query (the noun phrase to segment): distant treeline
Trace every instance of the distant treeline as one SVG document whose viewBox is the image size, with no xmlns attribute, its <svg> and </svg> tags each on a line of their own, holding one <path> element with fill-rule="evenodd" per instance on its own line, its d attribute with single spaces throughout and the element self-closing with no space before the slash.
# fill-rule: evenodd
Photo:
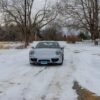
<svg viewBox="0 0 100 100">
<path fill-rule="evenodd" d="M 18 27 L 13 25 L 9 25 L 11 26 L 6 26 L 0 27 L 0 41 L 21 41 L 22 39 L 21 32 L 20 32 Z"/>
<path fill-rule="evenodd" d="M 38 32 L 37 34 L 32 33 L 34 34 L 31 36 L 31 40 L 29 41 L 40 40 L 54 40 L 61 41 L 65 41 L 69 42 L 74 43 L 77 41 L 86 40 L 86 39 L 90 39 L 90 35 L 89 37 L 87 34 L 80 32 L 80 34 L 76 35 L 64 35 L 64 34 L 61 30 L 61 29 L 57 27 L 49 26 L 50 27 L 46 27 L 43 31 L 42 29 L 40 33 L 41 36 L 38 36 Z M 6 26 L 0 27 L 0 41 L 24 41 L 23 35 L 20 30 L 18 26 L 14 25 L 8 25 L 10 26 Z"/>
<path fill-rule="evenodd" d="M 22 34 L 19 28 L 20 27 L 18 27 L 15 25 L 9 25 L 11 26 L 6 26 L 0 27 L 0 41 L 23 41 L 24 39 Z M 50 27 L 48 28 L 47 28 L 43 30 L 42 29 L 40 33 L 39 33 L 41 36 L 38 35 L 38 33 L 36 34 L 33 33 L 32 37 L 31 35 L 31 40 L 29 41 L 40 40 L 64 40 L 64 36 L 65 37 L 62 32 L 59 32 L 56 28 Z"/>
</svg>

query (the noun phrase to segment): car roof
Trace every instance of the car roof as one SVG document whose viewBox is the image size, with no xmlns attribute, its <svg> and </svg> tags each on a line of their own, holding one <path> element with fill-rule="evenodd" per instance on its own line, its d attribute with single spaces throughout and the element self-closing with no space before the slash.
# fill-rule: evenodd
<svg viewBox="0 0 100 100">
<path fill-rule="evenodd" d="M 56 43 L 54 42 L 58 43 L 58 41 L 39 41 L 39 43 L 42 42 L 53 42 Z"/>
</svg>

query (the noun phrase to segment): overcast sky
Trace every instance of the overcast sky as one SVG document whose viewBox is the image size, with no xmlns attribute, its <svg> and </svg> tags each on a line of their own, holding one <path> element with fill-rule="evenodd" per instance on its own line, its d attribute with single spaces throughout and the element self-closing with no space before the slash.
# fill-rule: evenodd
<svg viewBox="0 0 100 100">
<path fill-rule="evenodd" d="M 45 1 L 46 0 L 35 0 L 33 8 L 35 8 L 37 10 L 43 8 Z M 54 3 L 58 0 L 47 0 L 48 2 L 49 7 L 50 6 L 54 4 L 56 4 Z"/>
</svg>

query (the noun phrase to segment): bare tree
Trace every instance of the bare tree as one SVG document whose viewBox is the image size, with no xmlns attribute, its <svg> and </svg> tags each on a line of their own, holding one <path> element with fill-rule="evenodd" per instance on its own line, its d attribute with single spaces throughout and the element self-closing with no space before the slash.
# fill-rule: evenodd
<svg viewBox="0 0 100 100">
<path fill-rule="evenodd" d="M 68 0 L 61 0 L 61 2 L 59 3 L 57 3 L 58 11 L 60 14 L 61 16 L 62 14 L 65 18 L 64 25 L 68 24 L 67 25 L 67 26 L 76 27 L 80 29 L 84 29 L 91 33 L 91 37 L 93 40 L 99 37 L 99 27 L 100 19 L 99 21 L 100 7 L 100 1 L 98 0 L 70 0 L 72 1 Z"/>
<path fill-rule="evenodd" d="M 27 46 L 32 37 L 36 32 L 40 37 L 40 29 L 49 23 L 56 18 L 56 13 L 52 11 L 52 10 L 47 7 L 47 0 L 45 0 L 45 3 L 43 9 L 42 9 L 38 11 L 37 12 L 35 15 L 33 15 L 32 10 L 34 2 L 34 0 L 9 0 L 11 1 L 7 0 L 1 0 L 0 2 L 0 6 L 2 9 L 4 16 L 8 16 L 6 18 L 6 24 L 7 22 L 9 23 L 13 23 L 18 25 L 22 33 L 22 35 L 24 39 L 25 43 L 25 47 Z M 52 14 L 52 16 L 49 15 Z"/>
</svg>

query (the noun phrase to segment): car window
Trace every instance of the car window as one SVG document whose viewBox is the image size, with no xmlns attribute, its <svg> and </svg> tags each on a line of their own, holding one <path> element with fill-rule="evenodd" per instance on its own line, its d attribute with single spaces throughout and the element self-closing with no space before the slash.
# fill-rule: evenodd
<svg viewBox="0 0 100 100">
<path fill-rule="evenodd" d="M 42 43 L 38 43 L 36 47 L 37 48 L 60 48 L 59 44 L 56 42 L 40 42 Z"/>
</svg>

